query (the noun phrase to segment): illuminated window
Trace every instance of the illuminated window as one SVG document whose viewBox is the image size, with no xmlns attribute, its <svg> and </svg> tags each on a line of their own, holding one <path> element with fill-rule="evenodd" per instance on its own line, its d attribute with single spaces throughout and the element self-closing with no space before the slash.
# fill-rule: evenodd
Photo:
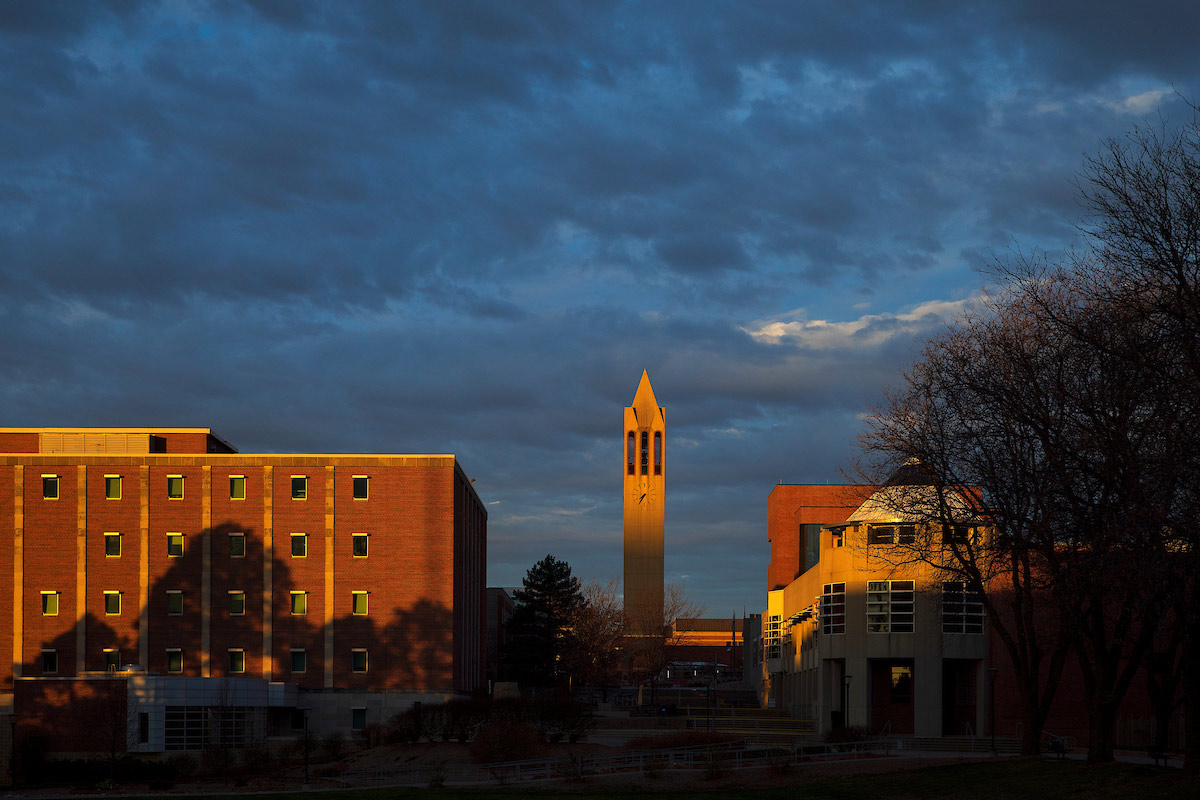
<svg viewBox="0 0 1200 800">
<path fill-rule="evenodd" d="M 105 660 L 105 670 L 110 672 L 115 671 L 120 671 L 121 665 L 120 651 L 114 648 L 105 648 L 103 652 Z"/>
<path fill-rule="evenodd" d="M 352 593 L 352 614 L 357 615 L 366 615 L 368 612 L 368 593 L 364 591 L 356 591 Z"/>
<path fill-rule="evenodd" d="M 229 613 L 232 615 L 245 615 L 246 601 L 244 591 L 238 590 L 231 590 L 228 592 L 229 602 Z"/>
<path fill-rule="evenodd" d="M 245 476 L 236 475 L 230 477 L 230 499 L 235 500 L 244 500 L 246 496 L 246 481 Z"/>
<path fill-rule="evenodd" d="M 352 534 L 352 555 L 355 557 L 368 557 L 368 534 Z"/>
<path fill-rule="evenodd" d="M 58 666 L 57 651 L 52 649 L 45 649 L 41 651 L 41 670 L 43 674 L 53 674 L 58 672 Z"/>
<path fill-rule="evenodd" d="M 60 476 L 56 475 L 42 475 L 43 499 L 59 499 L 60 481 Z"/>
<path fill-rule="evenodd" d="M 181 649 L 177 648 L 168 648 L 166 651 L 166 669 L 167 673 L 183 673 L 183 654 Z"/>
<path fill-rule="evenodd" d="M 104 606 L 106 615 L 119 615 L 121 612 L 121 591 L 104 591 Z"/>
<path fill-rule="evenodd" d="M 307 535 L 303 533 L 291 533 L 291 557 L 306 557 L 307 553 Z"/>
<path fill-rule="evenodd" d="M 184 476 L 180 475 L 169 475 L 167 478 L 167 493 L 168 499 L 183 499 L 184 495 Z"/>
<path fill-rule="evenodd" d="M 353 498 L 357 500 L 364 500 L 368 499 L 369 489 L 369 477 L 364 475 L 357 475 L 352 478 L 353 486 Z"/>
<path fill-rule="evenodd" d="M 182 557 L 184 550 L 184 534 L 175 532 L 177 533 L 167 533 L 167 553 L 168 557 Z"/>
<path fill-rule="evenodd" d="M 356 648 L 352 650 L 352 672 L 366 672 L 368 668 L 368 654 L 366 648 Z"/>
<path fill-rule="evenodd" d="M 42 614 L 46 616 L 57 616 L 59 612 L 59 592 L 55 591 L 41 591 L 42 610 Z"/>
<path fill-rule="evenodd" d="M 109 500 L 120 500 L 122 495 L 122 479 L 120 475 L 105 475 L 105 497 Z"/>
<path fill-rule="evenodd" d="M 867 588 L 867 632 L 886 633 L 912 633 L 914 629 L 914 617 L 915 599 L 914 582 L 910 580 L 898 581 L 869 581 Z"/>
<path fill-rule="evenodd" d="M 302 649 L 292 649 L 290 652 L 290 671 L 293 673 L 304 673 L 306 670 L 306 650 Z"/>
<path fill-rule="evenodd" d="M 820 616 L 822 634 L 845 634 L 845 583 L 824 584 L 821 601 Z"/>
<path fill-rule="evenodd" d="M 299 591 L 294 591 L 290 593 L 290 606 L 292 615 L 303 615 L 307 613 L 307 592 Z"/>
<path fill-rule="evenodd" d="M 105 553 L 106 557 L 119 557 L 121 554 L 121 534 L 118 532 L 104 532 Z"/>
<path fill-rule="evenodd" d="M 307 497 L 307 476 L 291 476 L 291 495 L 293 500 L 305 500 Z"/>
<path fill-rule="evenodd" d="M 229 673 L 245 673 L 245 654 L 243 649 L 237 648 L 228 650 L 229 658 Z"/>
<path fill-rule="evenodd" d="M 167 610 L 167 615 L 183 615 L 183 595 L 181 590 L 166 590 Z"/>
<path fill-rule="evenodd" d="M 229 554 L 231 558 L 240 558 L 245 557 L 245 537 L 244 533 L 236 532 L 229 534 Z"/>
</svg>

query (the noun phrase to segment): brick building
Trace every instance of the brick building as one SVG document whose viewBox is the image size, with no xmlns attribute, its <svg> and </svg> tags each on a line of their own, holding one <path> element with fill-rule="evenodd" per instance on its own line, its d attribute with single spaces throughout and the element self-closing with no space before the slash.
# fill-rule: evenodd
<svg viewBox="0 0 1200 800">
<path fill-rule="evenodd" d="M 453 455 L 241 454 L 207 429 L 0 429 L 0 596 L 11 599 L 12 635 L 0 637 L 0 693 L 8 693 L 22 729 L 51 721 L 72 698 L 124 696 L 126 721 L 128 750 L 156 751 L 197 745 L 217 708 L 255 741 L 310 723 L 315 731 L 351 730 L 384 720 L 413 702 L 475 692 L 484 686 L 485 628 L 486 510 Z M 67 751 L 95 749 L 77 736 L 56 748 Z M 124 681 L 124 692 L 97 688 L 99 681 Z"/>
</svg>

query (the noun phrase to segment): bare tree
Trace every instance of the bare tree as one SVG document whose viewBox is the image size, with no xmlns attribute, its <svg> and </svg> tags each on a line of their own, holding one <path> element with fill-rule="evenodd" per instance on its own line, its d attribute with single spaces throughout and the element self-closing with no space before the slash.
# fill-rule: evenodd
<svg viewBox="0 0 1200 800">
<path fill-rule="evenodd" d="M 584 586 L 582 592 L 582 603 L 578 605 L 572 616 L 566 656 L 576 683 L 600 688 L 603 693 L 619 682 L 621 650 L 626 634 L 625 621 L 620 599 L 620 584 L 616 578 L 602 584 L 594 581 Z"/>
<path fill-rule="evenodd" d="M 646 611 L 643 618 L 630 621 L 631 628 L 639 633 L 628 635 L 627 640 L 633 670 L 640 680 L 649 683 L 651 690 L 651 704 L 655 704 L 658 679 L 669 662 L 672 649 L 682 643 L 683 637 L 674 624 L 677 619 L 700 617 L 705 611 L 705 607 L 693 601 L 682 584 L 670 582 L 664 586 L 664 602 L 661 616 Z"/>
</svg>

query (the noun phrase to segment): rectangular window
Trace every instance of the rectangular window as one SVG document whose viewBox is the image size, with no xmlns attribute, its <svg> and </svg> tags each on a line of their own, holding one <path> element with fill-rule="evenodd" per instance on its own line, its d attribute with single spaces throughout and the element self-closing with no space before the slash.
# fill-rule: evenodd
<svg viewBox="0 0 1200 800">
<path fill-rule="evenodd" d="M 177 648 L 168 648 L 166 651 L 166 669 L 167 673 L 183 673 L 183 654 L 181 649 Z"/>
<path fill-rule="evenodd" d="M 368 534 L 352 534 L 352 553 L 353 557 L 363 558 L 368 556 Z"/>
<path fill-rule="evenodd" d="M 122 495 L 122 479 L 120 475 L 105 475 L 105 497 L 109 500 L 120 500 Z"/>
<path fill-rule="evenodd" d="M 357 615 L 366 615 L 368 612 L 368 593 L 364 591 L 356 591 L 352 593 L 352 614 Z"/>
<path fill-rule="evenodd" d="M 356 648 L 352 650 L 352 672 L 366 672 L 368 668 L 368 654 L 366 648 Z"/>
<path fill-rule="evenodd" d="M 104 606 L 106 615 L 119 615 L 121 612 L 121 591 L 104 591 Z"/>
<path fill-rule="evenodd" d="M 243 649 L 228 649 L 229 659 L 229 673 L 245 673 L 245 654 Z"/>
<path fill-rule="evenodd" d="M 911 633 L 914 629 L 914 613 L 915 601 L 914 582 L 910 580 L 898 581 L 869 581 L 867 589 L 867 632 L 886 633 Z"/>
<path fill-rule="evenodd" d="M 649 453 L 649 434 L 647 430 L 640 433 L 640 448 L 641 470 L 642 475 L 648 475 Z"/>
<path fill-rule="evenodd" d="M 820 619 L 823 634 L 845 634 L 845 583 L 824 584 L 820 612 Z"/>
<path fill-rule="evenodd" d="M 231 558 L 244 558 L 246 552 L 245 537 L 244 533 L 229 533 L 229 554 Z"/>
<path fill-rule="evenodd" d="M 120 671 L 121 667 L 120 651 L 113 648 L 105 648 L 103 652 L 105 660 L 105 670 L 111 672 Z"/>
<path fill-rule="evenodd" d="M 366 727 L 366 707 L 355 707 L 351 709 L 352 714 L 351 727 L 352 731 L 363 731 Z"/>
<path fill-rule="evenodd" d="M 290 600 L 291 614 L 296 615 L 303 615 L 307 613 L 307 592 L 299 591 L 294 591 L 290 593 Z"/>
<path fill-rule="evenodd" d="M 897 543 L 902 544 L 914 544 L 916 539 L 915 525 L 899 525 L 897 528 Z"/>
<path fill-rule="evenodd" d="M 41 651 L 41 670 L 43 674 L 53 674 L 58 672 L 58 666 L 57 651 L 52 649 L 45 649 Z"/>
<path fill-rule="evenodd" d="M 121 534 L 118 532 L 104 532 L 105 552 L 106 557 L 119 557 L 121 554 Z"/>
<path fill-rule="evenodd" d="M 868 544 L 892 544 L 895 540 L 895 527 L 890 525 L 886 526 L 882 525 L 870 525 L 868 528 Z"/>
<path fill-rule="evenodd" d="M 183 594 L 181 590 L 166 590 L 167 610 L 167 615 L 183 615 Z"/>
<path fill-rule="evenodd" d="M 184 535 L 181 533 L 167 533 L 167 553 L 168 557 L 182 557 L 184 550 Z"/>
<path fill-rule="evenodd" d="M 43 499 L 59 499 L 60 481 L 60 476 L 56 475 L 42 475 Z"/>
<path fill-rule="evenodd" d="M 231 590 L 228 592 L 229 602 L 229 613 L 232 615 L 245 615 L 246 600 L 244 591 L 238 590 Z"/>
<path fill-rule="evenodd" d="M 839 529 L 831 531 L 831 546 L 834 548 L 840 548 L 844 546 L 844 529 Z"/>
<path fill-rule="evenodd" d="M 291 533 L 291 557 L 306 557 L 307 553 L 307 535 L 303 533 Z"/>
<path fill-rule="evenodd" d="M 59 612 L 59 592 L 55 591 L 41 591 L 42 610 L 42 614 L 46 616 L 57 616 Z"/>
<path fill-rule="evenodd" d="M 654 471 L 655 475 L 662 475 L 662 432 L 655 432 L 654 437 Z"/>
<path fill-rule="evenodd" d="M 168 499 L 183 499 L 184 495 L 184 476 L 180 475 L 169 475 L 167 478 L 167 493 Z"/>
<path fill-rule="evenodd" d="M 306 670 L 306 650 L 302 649 L 292 649 L 290 652 L 290 664 L 292 673 L 304 673 Z"/>
<path fill-rule="evenodd" d="M 306 500 L 307 496 L 307 476 L 291 476 L 291 495 L 293 500 Z"/>
<path fill-rule="evenodd" d="M 353 498 L 357 500 L 364 500 L 368 499 L 369 483 L 369 477 L 364 475 L 353 476 Z"/>
<path fill-rule="evenodd" d="M 942 587 L 942 633 L 982 634 L 984 625 L 984 611 L 981 594 L 967 590 L 964 582 L 943 582 Z"/>
<path fill-rule="evenodd" d="M 230 500 L 244 500 L 246 496 L 246 481 L 245 476 L 237 475 L 230 475 Z"/>
<path fill-rule="evenodd" d="M 150 714 L 147 712 L 138 712 L 138 744 L 149 744 L 150 718 Z"/>
<path fill-rule="evenodd" d="M 948 545 L 952 544 L 965 545 L 970 545 L 975 543 L 976 539 L 976 528 L 966 525 L 943 525 L 943 543 Z"/>
</svg>

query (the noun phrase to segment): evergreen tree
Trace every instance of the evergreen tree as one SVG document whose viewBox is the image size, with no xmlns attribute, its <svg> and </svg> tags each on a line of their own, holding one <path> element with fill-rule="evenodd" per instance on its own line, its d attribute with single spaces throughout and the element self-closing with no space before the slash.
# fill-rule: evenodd
<svg viewBox="0 0 1200 800">
<path fill-rule="evenodd" d="M 567 650 L 567 639 L 574 616 L 584 602 L 579 580 L 573 576 L 569 564 L 548 555 L 529 569 L 523 581 L 523 589 L 515 591 L 516 610 L 509 623 L 510 635 L 504 658 L 508 677 L 530 686 L 552 686 L 559 682 L 568 670 L 563 658 Z"/>
</svg>

